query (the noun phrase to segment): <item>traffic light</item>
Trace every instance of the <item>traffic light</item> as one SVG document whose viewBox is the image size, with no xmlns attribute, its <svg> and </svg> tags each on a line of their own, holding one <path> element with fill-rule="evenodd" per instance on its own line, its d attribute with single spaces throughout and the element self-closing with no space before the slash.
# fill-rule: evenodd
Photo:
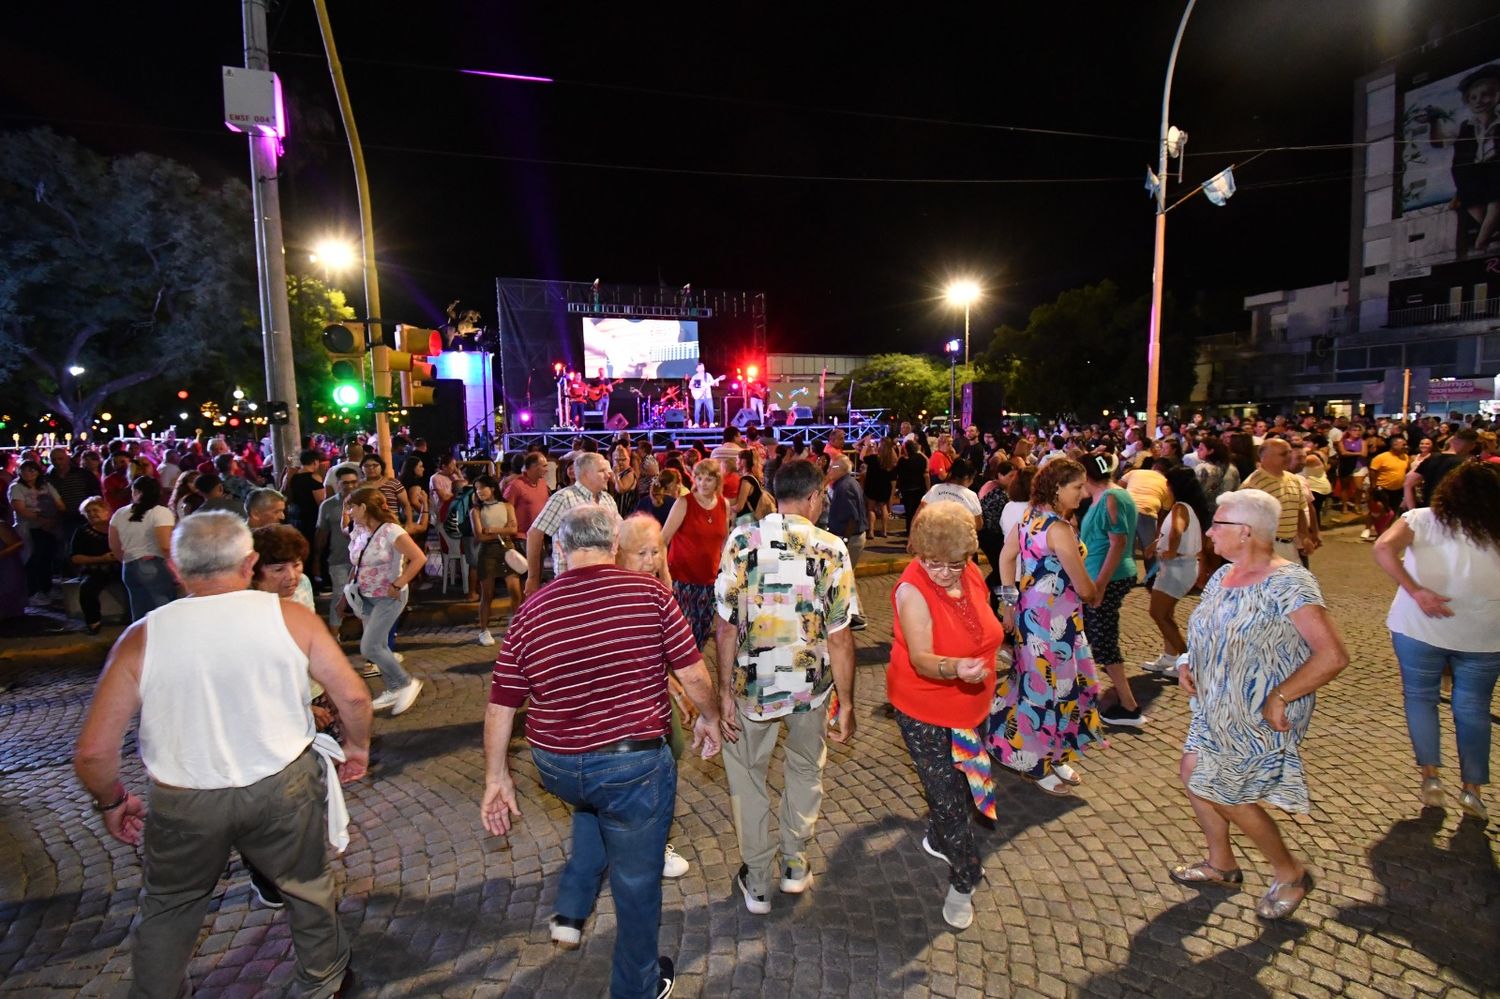
<svg viewBox="0 0 1500 999">
<path fill-rule="evenodd" d="M 329 356 L 333 382 L 331 397 L 333 404 L 342 409 L 355 408 L 364 405 L 365 395 L 363 376 L 363 356 L 369 342 L 367 327 L 363 323 L 344 322 L 326 325 L 322 333 L 323 345 Z"/>
<path fill-rule="evenodd" d="M 442 352 L 442 337 L 438 331 L 400 323 L 396 328 L 388 364 L 391 371 L 399 373 L 402 405 L 409 407 L 431 405 L 434 399 L 435 368 L 426 358 Z"/>
</svg>

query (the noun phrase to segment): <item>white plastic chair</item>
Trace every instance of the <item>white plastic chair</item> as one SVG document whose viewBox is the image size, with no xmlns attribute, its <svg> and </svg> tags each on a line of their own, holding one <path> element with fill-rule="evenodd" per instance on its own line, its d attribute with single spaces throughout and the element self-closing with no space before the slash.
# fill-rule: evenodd
<svg viewBox="0 0 1500 999">
<path fill-rule="evenodd" d="M 445 523 L 441 529 L 444 544 L 442 582 L 442 593 L 447 593 L 451 572 L 455 567 L 459 573 L 458 586 L 467 592 L 469 566 L 465 552 L 464 540 L 462 536 L 449 530 Z"/>
</svg>

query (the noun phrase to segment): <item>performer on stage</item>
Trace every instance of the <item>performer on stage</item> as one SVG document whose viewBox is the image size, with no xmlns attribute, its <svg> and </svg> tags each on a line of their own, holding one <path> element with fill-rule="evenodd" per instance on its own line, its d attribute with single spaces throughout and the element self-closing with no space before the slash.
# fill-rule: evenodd
<svg viewBox="0 0 1500 999">
<path fill-rule="evenodd" d="M 714 377 L 707 373 L 704 364 L 700 361 L 697 365 L 695 374 L 690 377 L 688 385 L 693 401 L 693 421 L 696 426 L 712 426 L 715 421 L 712 389 L 724 380 L 724 376 Z"/>
<path fill-rule="evenodd" d="M 752 379 L 747 382 L 747 407 L 755 417 L 755 421 L 758 426 L 765 426 L 765 408 L 768 391 L 766 384 L 758 379 Z"/>
<path fill-rule="evenodd" d="M 566 421 L 569 426 L 582 427 L 583 423 L 583 414 L 589 398 L 588 386 L 578 371 L 569 371 L 567 375 L 566 393 L 567 411 L 567 417 Z"/>
</svg>

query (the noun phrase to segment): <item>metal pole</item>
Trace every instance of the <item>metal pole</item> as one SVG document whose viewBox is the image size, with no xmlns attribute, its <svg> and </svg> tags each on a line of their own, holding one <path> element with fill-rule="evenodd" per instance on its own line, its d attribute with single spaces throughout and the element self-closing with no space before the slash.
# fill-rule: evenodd
<svg viewBox="0 0 1500 999">
<path fill-rule="evenodd" d="M 299 409 L 296 388 L 278 182 L 279 137 L 250 132 L 249 137 L 253 205 L 267 399 L 287 402 L 289 422 L 282 426 L 270 426 L 275 481 L 280 482 L 301 444 Z M 266 19 L 266 0 L 242 0 L 245 68 L 269 71 Z"/>
<path fill-rule="evenodd" d="M 360 141 L 347 88 L 336 48 L 325 0 L 314 0 L 315 7 L 330 72 L 337 94 L 354 167 L 360 211 L 363 270 L 367 316 L 380 317 L 381 311 L 374 245 L 373 213 L 368 180 Z M 372 390 L 374 398 L 389 399 L 391 394 L 389 359 L 391 334 L 382 329 L 378 332 L 382 342 L 371 350 L 372 376 Z M 374 413 L 379 453 L 387 465 L 387 473 L 394 475 L 388 414 L 378 407 Z"/>
<path fill-rule="evenodd" d="M 1408 419 L 1411 381 L 1411 371 L 1410 367 L 1403 369 L 1403 387 L 1402 408 L 1402 421 Z"/>
<path fill-rule="evenodd" d="M 956 354 L 950 351 L 950 435 L 956 435 Z"/>
<path fill-rule="evenodd" d="M 1167 138 L 1170 95 L 1176 60 L 1187 22 L 1197 0 L 1188 0 L 1175 36 L 1169 59 L 1164 86 L 1159 136 L 1159 164 L 1153 264 L 1153 282 L 1148 349 L 1148 367 L 1146 431 L 1148 441 L 1155 441 L 1159 388 L 1160 333 L 1164 274 L 1164 255 L 1168 166 Z"/>
<path fill-rule="evenodd" d="M 966 302 L 964 306 L 965 311 L 964 344 L 965 360 L 966 368 L 970 363 L 970 352 L 969 348 L 970 340 L 970 303 Z"/>
</svg>

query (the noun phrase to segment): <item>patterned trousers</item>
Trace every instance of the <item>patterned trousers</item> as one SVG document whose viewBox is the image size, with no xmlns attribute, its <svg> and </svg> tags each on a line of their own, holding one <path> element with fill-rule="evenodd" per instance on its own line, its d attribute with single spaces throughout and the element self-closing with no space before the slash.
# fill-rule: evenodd
<svg viewBox="0 0 1500 999">
<path fill-rule="evenodd" d="M 969 818 L 971 797 L 966 777 L 955 767 L 952 754 L 952 735 L 950 729 L 927 724 L 910 717 L 898 709 L 895 713 L 897 722 L 923 787 L 929 810 L 927 838 L 931 847 L 948 858 L 950 865 L 950 885 L 960 892 L 969 893 L 975 889 L 983 873 L 972 825 Z"/>
</svg>

